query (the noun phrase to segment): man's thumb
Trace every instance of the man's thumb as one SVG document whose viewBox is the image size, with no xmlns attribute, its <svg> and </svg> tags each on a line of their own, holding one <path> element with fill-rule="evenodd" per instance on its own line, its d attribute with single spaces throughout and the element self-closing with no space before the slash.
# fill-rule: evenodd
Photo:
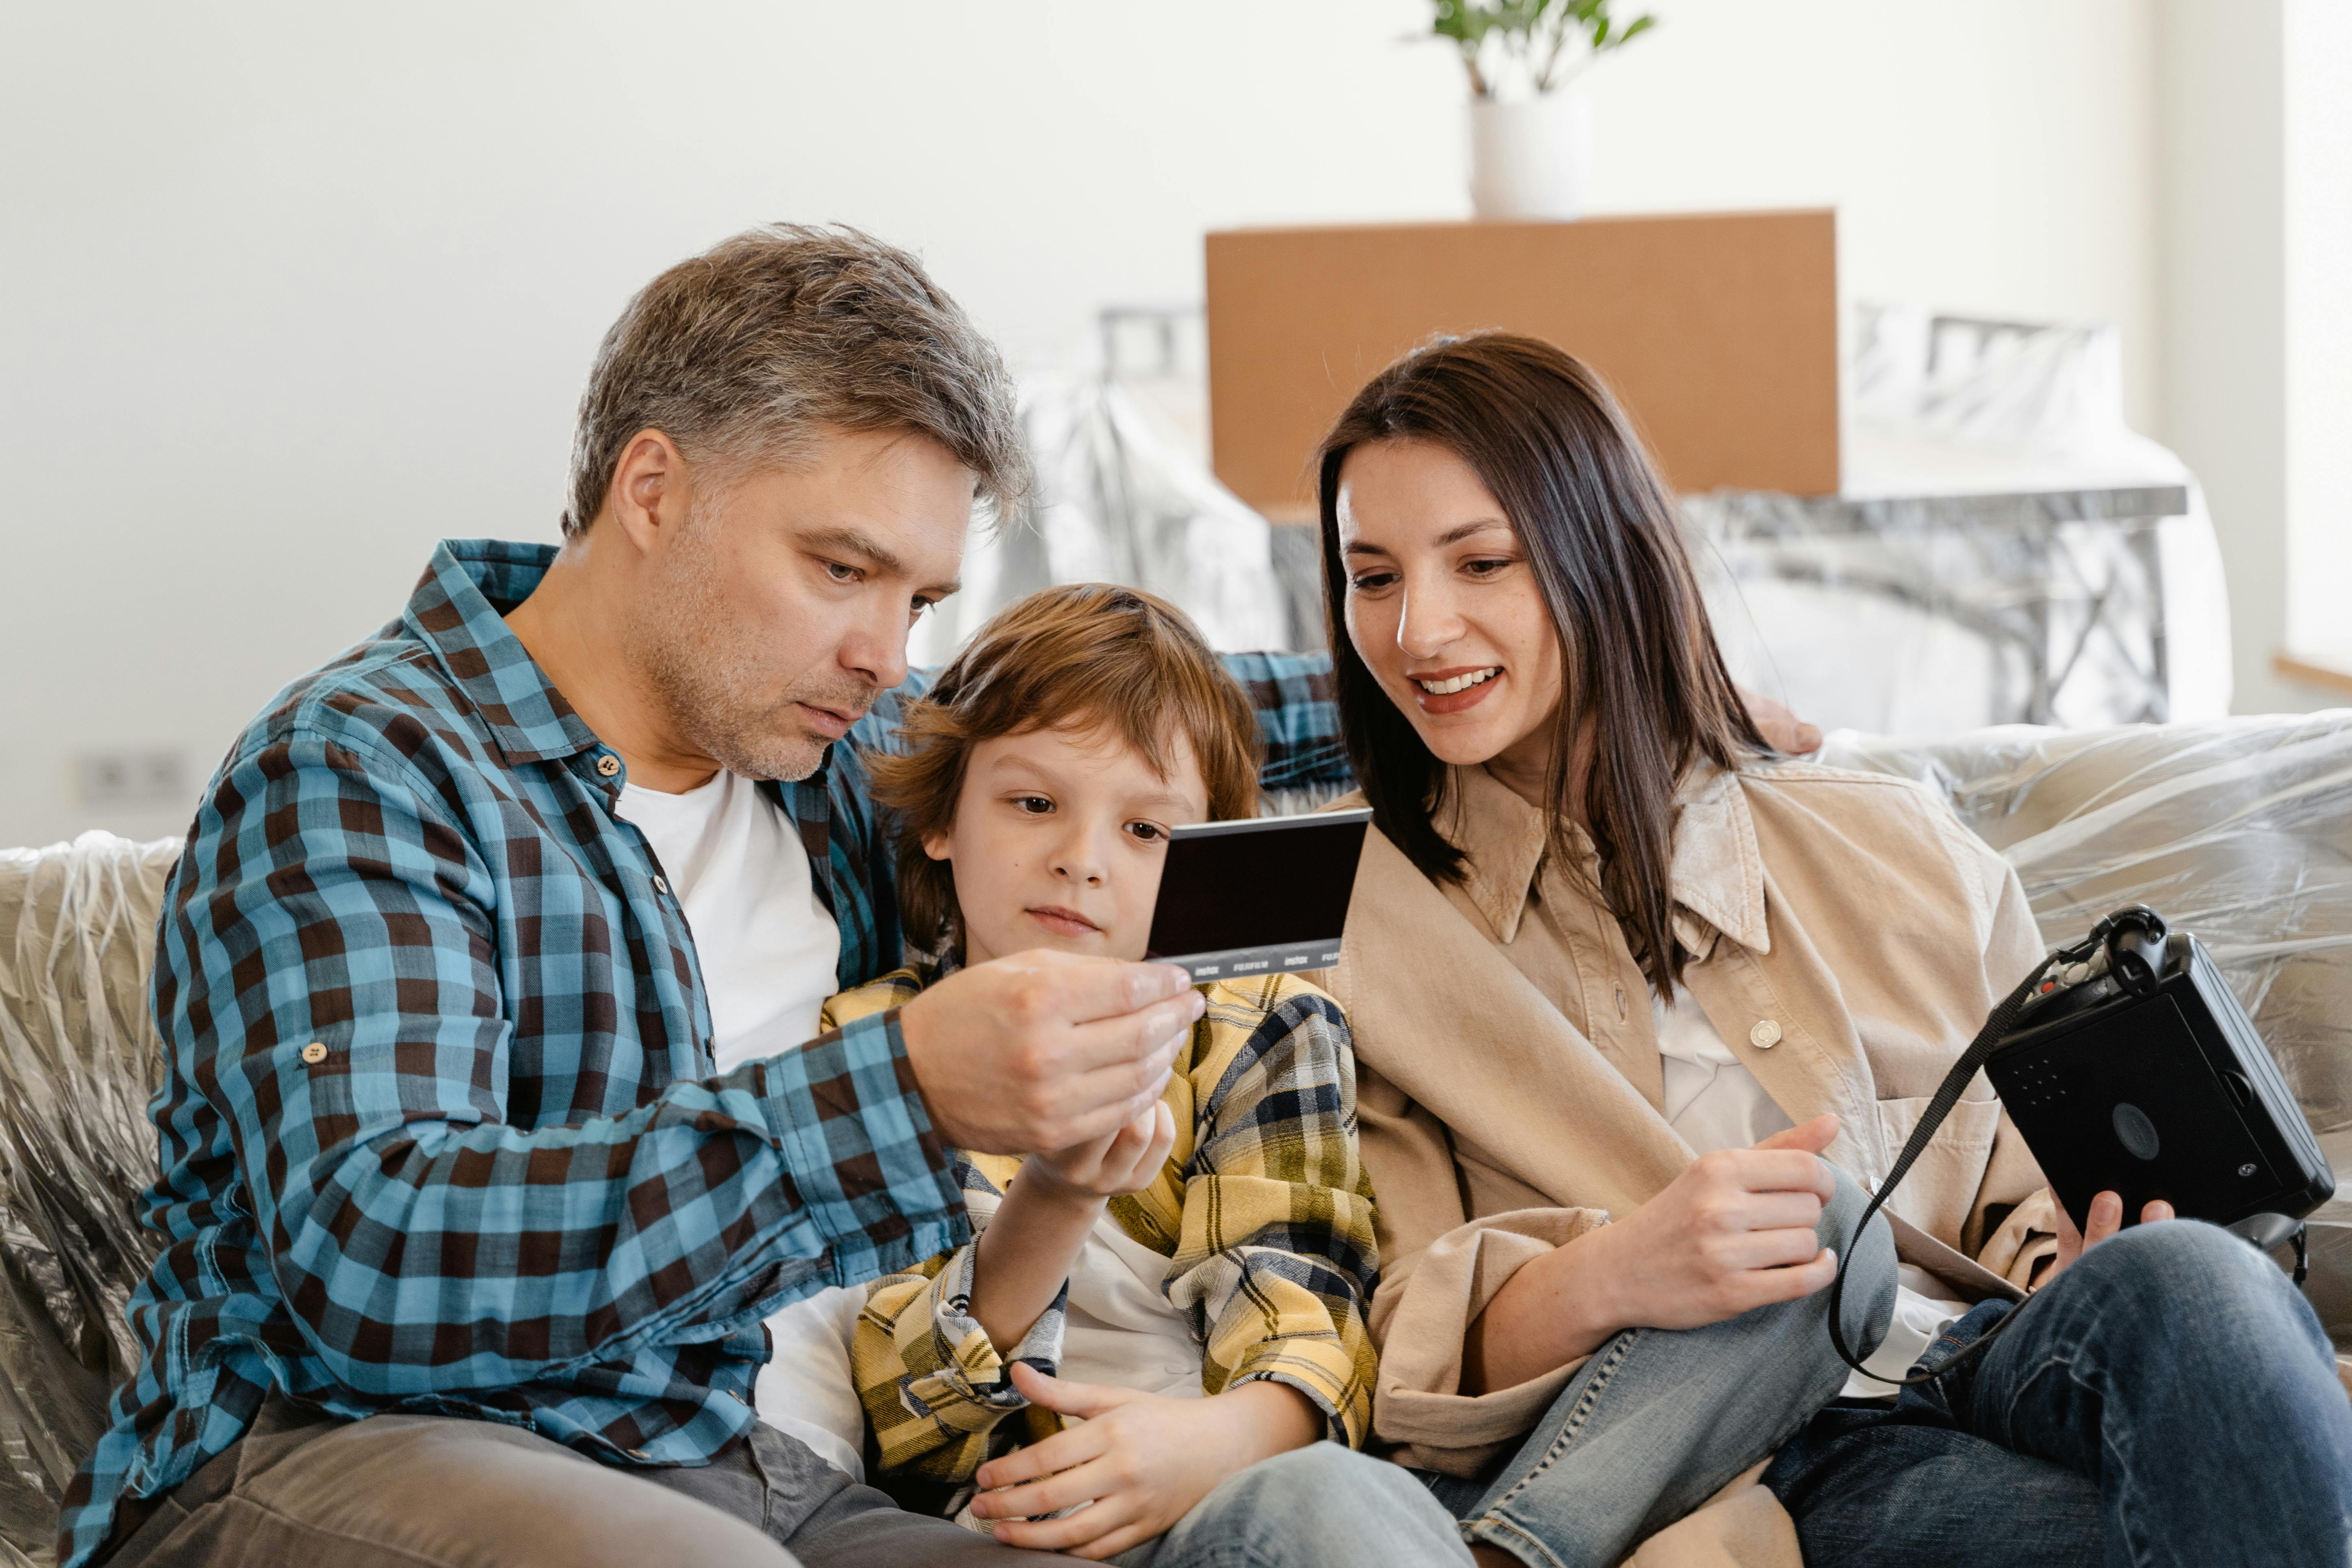
<svg viewBox="0 0 2352 1568">
<path fill-rule="evenodd" d="M 1808 1121 L 1776 1133 L 1759 1142 L 1754 1147 L 1759 1150 L 1800 1150 L 1820 1155 L 1836 1137 L 1841 1128 L 1841 1121 L 1835 1113 L 1826 1112 Z"/>
</svg>

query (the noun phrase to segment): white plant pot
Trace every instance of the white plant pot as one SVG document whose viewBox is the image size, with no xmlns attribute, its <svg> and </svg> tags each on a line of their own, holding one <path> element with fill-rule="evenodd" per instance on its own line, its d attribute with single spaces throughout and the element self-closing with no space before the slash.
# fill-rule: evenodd
<svg viewBox="0 0 2352 1568">
<path fill-rule="evenodd" d="M 1591 100 L 1580 88 L 1571 86 L 1524 101 L 1508 102 L 1476 97 L 1471 100 L 1471 191 L 1474 216 L 1482 219 L 1577 219 L 1583 212 L 1591 180 L 1593 133 Z"/>
</svg>

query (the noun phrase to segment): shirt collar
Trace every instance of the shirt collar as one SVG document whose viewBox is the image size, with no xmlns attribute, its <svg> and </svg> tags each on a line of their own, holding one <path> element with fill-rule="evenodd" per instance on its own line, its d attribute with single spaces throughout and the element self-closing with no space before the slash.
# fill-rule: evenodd
<svg viewBox="0 0 2352 1568">
<path fill-rule="evenodd" d="M 494 540 L 445 540 L 437 545 L 401 618 L 404 625 L 431 649 L 436 660 L 487 723 L 501 752 L 511 762 L 531 762 L 568 757 L 599 745 L 597 738 L 551 684 L 501 618 L 536 589 L 557 553 L 555 546 Z"/>
<path fill-rule="evenodd" d="M 1708 956 L 1718 934 L 1758 954 L 1769 952 L 1761 864 L 1749 810 L 1735 774 L 1703 761 L 1687 772 L 1676 796 L 1677 814 L 1669 873 L 1675 940 L 1696 959 Z M 1514 941 L 1528 899 L 1547 868 L 1546 816 L 1481 767 L 1450 769 L 1437 824 L 1449 840 L 1465 847 L 1465 891 L 1503 942 Z M 1568 834 L 1583 863 L 1575 868 L 1580 882 L 1598 887 L 1598 856 L 1583 830 L 1570 824 Z"/>
</svg>

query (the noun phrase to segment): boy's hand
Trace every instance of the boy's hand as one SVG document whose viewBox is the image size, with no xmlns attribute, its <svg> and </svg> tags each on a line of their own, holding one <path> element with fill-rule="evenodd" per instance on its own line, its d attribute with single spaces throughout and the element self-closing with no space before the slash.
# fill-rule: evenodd
<svg viewBox="0 0 2352 1568">
<path fill-rule="evenodd" d="M 1171 1112 L 1164 1099 L 1108 1137 L 1070 1148 L 1035 1154 L 1024 1164 L 1023 1176 L 1031 1174 L 1078 1195 L 1097 1199 L 1141 1190 L 1154 1180 L 1172 1147 L 1174 1131 Z"/>
<path fill-rule="evenodd" d="M 931 986 L 900 1010 L 899 1022 L 910 1068 L 936 1131 L 950 1146 L 980 1152 L 1028 1153 L 1104 1139 L 1150 1110 L 1166 1084 L 1173 1057 L 1206 1005 L 1181 968 L 1040 951 L 971 966 Z"/>
<path fill-rule="evenodd" d="M 994 1345 L 1006 1348 L 1018 1344 L 1055 1297 L 1110 1195 L 1139 1189 L 1153 1181 L 1173 1143 L 1173 1116 L 1162 1100 L 1112 1133 L 1076 1148 L 1034 1154 L 1024 1162 L 992 1217 L 977 1239 L 970 1309 Z"/>
<path fill-rule="evenodd" d="M 1017 1363 L 1012 1374 L 1018 1392 L 1039 1406 L 1080 1418 L 1082 1423 L 982 1467 L 975 1479 L 984 1490 L 971 1505 L 974 1517 L 991 1521 L 994 1539 L 1010 1545 L 1103 1560 L 1163 1533 L 1225 1478 L 1258 1460 L 1316 1441 L 1326 1431 L 1327 1420 L 1298 1391 L 1271 1381 L 1252 1382 L 1209 1399 L 1181 1398 L 1058 1380 Z M 1065 1519 L 1032 1519 L 1081 1503 L 1089 1504 Z"/>
</svg>

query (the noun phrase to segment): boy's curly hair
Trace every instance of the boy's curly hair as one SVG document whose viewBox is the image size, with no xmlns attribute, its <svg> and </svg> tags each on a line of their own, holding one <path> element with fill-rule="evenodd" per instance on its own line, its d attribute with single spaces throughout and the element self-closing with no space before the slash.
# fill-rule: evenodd
<svg viewBox="0 0 2352 1568">
<path fill-rule="evenodd" d="M 925 697 L 908 706 L 900 731 L 907 750 L 872 761 L 872 796 L 891 814 L 900 911 L 908 945 L 922 952 L 947 952 L 961 938 L 951 867 L 925 854 L 923 839 L 951 830 L 971 749 L 982 741 L 1047 728 L 1105 731 L 1141 752 L 1164 777 L 1176 736 L 1188 742 L 1203 777 L 1212 820 L 1255 816 L 1263 742 L 1248 697 L 1185 616 L 1167 602 L 1135 588 L 1087 583 L 1039 590 L 997 614 L 937 677 Z"/>
</svg>

